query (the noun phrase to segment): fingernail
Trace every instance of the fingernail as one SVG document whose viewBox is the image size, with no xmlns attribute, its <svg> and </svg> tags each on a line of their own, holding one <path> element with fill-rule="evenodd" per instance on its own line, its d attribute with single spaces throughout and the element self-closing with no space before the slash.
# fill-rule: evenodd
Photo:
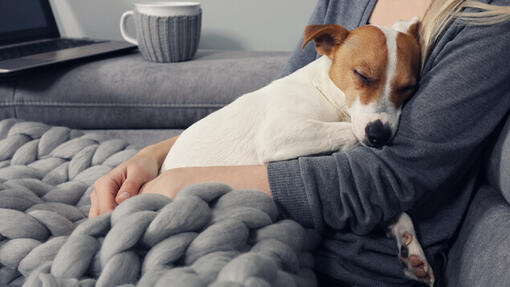
<svg viewBox="0 0 510 287">
<path fill-rule="evenodd" d="M 131 196 L 128 192 L 124 192 L 120 194 L 119 197 L 120 200 L 124 200 L 130 197 Z"/>
</svg>

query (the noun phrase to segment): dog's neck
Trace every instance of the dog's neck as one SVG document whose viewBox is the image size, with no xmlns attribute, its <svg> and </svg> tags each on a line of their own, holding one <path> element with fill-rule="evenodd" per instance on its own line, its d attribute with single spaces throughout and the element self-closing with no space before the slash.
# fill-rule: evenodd
<svg viewBox="0 0 510 287">
<path fill-rule="evenodd" d="M 323 56 L 318 59 L 312 63 L 311 67 L 314 71 L 314 76 L 312 80 L 312 85 L 329 104 L 333 106 L 337 113 L 340 121 L 350 121 L 350 116 L 343 91 L 338 88 L 330 78 L 329 73 L 332 61 L 328 56 Z"/>
</svg>

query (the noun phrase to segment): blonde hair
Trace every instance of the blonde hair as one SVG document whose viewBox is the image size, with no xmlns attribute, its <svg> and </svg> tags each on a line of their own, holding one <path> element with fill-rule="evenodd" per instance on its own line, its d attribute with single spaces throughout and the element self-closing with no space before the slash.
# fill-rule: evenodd
<svg viewBox="0 0 510 287">
<path fill-rule="evenodd" d="M 510 6 L 501 6 L 491 5 L 471 0 L 433 0 L 423 18 L 420 32 L 422 48 L 422 63 L 424 63 L 434 45 L 445 28 L 454 20 L 460 20 L 461 24 L 474 25 L 490 25 L 510 21 Z M 464 11 L 465 8 L 474 8 L 479 11 L 468 12 Z"/>
</svg>

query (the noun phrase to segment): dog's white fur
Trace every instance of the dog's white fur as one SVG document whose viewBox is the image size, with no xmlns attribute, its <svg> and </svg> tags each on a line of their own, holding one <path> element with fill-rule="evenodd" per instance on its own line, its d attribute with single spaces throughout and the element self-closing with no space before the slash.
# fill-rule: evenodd
<svg viewBox="0 0 510 287">
<path fill-rule="evenodd" d="M 242 165 L 258 164 L 294 158 L 301 156 L 349 149 L 365 139 L 365 128 L 368 123 L 377 120 L 390 125 L 393 135 L 397 128 L 400 112 L 390 101 L 391 81 L 396 73 L 397 51 L 397 32 L 406 32 L 409 26 L 417 22 L 417 17 L 408 22 L 397 22 L 392 29 L 375 25 L 385 34 L 388 51 L 387 79 L 384 85 L 384 92 L 377 103 L 373 102 L 363 106 L 358 99 L 348 108 L 345 103 L 345 95 L 332 81 L 329 74 L 332 61 L 327 56 L 323 56 L 295 72 L 256 91 L 243 95 L 230 104 L 197 122 L 184 131 L 170 150 L 162 166 L 160 171 L 183 167 Z"/>
<path fill-rule="evenodd" d="M 276 81 L 265 87 L 254 92 L 243 95 L 230 104 L 194 124 L 182 133 L 168 154 L 162 167 L 162 171 L 182 167 L 261 164 L 273 161 L 295 158 L 300 156 L 334 151 L 349 148 L 357 144 L 357 140 L 352 132 L 350 120 L 343 93 L 331 80 L 328 73 L 332 61 L 328 57 L 323 56 L 290 75 Z"/>
</svg>

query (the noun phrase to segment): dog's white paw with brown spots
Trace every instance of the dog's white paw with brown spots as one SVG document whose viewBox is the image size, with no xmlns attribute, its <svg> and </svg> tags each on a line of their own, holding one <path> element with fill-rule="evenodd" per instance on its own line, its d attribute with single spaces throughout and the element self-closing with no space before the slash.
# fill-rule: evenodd
<svg viewBox="0 0 510 287">
<path fill-rule="evenodd" d="M 396 238 L 399 252 L 399 260 L 404 268 L 404 272 L 409 278 L 426 283 L 430 286 L 434 286 L 435 279 L 433 271 L 426 258 L 422 248 L 417 238 L 412 220 L 406 213 L 402 213 L 394 224 L 389 226 L 390 231 L 389 236 Z"/>
</svg>

